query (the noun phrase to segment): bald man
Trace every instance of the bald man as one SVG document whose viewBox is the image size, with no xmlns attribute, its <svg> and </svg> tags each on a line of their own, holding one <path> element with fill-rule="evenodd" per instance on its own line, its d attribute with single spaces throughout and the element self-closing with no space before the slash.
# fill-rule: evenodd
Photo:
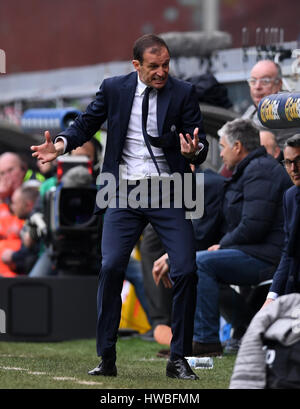
<svg viewBox="0 0 300 409">
<path fill-rule="evenodd" d="M 271 60 L 259 60 L 253 67 L 250 73 L 250 77 L 248 80 L 251 98 L 253 103 L 241 117 L 245 119 L 248 118 L 253 120 L 254 124 L 261 130 L 269 130 L 263 126 L 257 116 L 257 108 L 259 103 L 262 98 L 272 94 L 276 94 L 282 90 L 282 74 L 280 66 Z M 295 134 L 297 130 L 289 128 L 291 129 L 272 129 L 279 147 L 282 151 L 285 142 L 289 137 Z"/>
<path fill-rule="evenodd" d="M 22 185 L 26 171 L 26 167 L 24 163 L 18 154 L 11 152 L 4 152 L 0 157 L 0 199 L 10 201 L 13 194 L 16 189 Z"/>
</svg>

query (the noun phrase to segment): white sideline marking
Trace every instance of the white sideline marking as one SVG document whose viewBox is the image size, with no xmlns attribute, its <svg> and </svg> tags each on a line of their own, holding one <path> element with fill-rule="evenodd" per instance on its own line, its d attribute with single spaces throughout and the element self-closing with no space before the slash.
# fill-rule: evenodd
<svg viewBox="0 0 300 409">
<path fill-rule="evenodd" d="M 76 378 L 72 377 L 53 377 L 52 379 L 59 381 L 65 381 L 67 380 L 76 381 Z"/>
<path fill-rule="evenodd" d="M 0 369 L 8 370 L 23 371 L 28 371 L 28 369 L 21 368 L 15 367 L 0 367 Z"/>
<path fill-rule="evenodd" d="M 161 358 L 147 358 L 143 357 L 143 358 L 138 359 L 138 361 L 148 361 L 146 362 L 150 361 L 148 362 L 153 361 L 158 361 L 163 362 L 163 359 Z"/>
<path fill-rule="evenodd" d="M 79 381 L 79 380 L 75 383 L 86 385 L 101 385 L 104 384 L 100 382 L 88 381 Z"/>
<path fill-rule="evenodd" d="M 4 357 L 21 358 L 36 358 L 32 355 L 23 355 L 7 354 L 0 354 L 0 358 Z"/>
<path fill-rule="evenodd" d="M 88 385 L 100 385 L 104 384 L 100 382 L 88 381 L 81 380 L 74 377 L 60 377 L 56 376 L 51 378 L 54 380 L 59 381 L 71 381 L 75 382 L 79 384 Z M 35 375 L 40 376 L 38 375 L 43 375 L 52 376 L 48 373 L 44 372 L 30 371 L 30 370 L 26 368 L 12 367 L 0 366 L 0 369 L 6 370 L 23 371 L 30 375 Z"/>
</svg>

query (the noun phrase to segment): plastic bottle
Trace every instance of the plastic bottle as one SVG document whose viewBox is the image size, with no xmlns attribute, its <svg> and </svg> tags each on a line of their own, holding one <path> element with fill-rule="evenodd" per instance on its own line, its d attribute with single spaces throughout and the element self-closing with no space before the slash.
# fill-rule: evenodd
<svg viewBox="0 0 300 409">
<path fill-rule="evenodd" d="M 186 357 L 187 361 L 189 364 L 191 368 L 198 369 L 212 369 L 214 365 L 212 357 Z"/>
</svg>

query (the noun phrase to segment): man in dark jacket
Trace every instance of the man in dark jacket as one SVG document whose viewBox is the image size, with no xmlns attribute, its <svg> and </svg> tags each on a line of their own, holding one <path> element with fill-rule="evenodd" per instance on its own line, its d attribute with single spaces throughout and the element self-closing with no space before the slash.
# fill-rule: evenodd
<svg viewBox="0 0 300 409">
<path fill-rule="evenodd" d="M 267 154 L 265 147 L 260 145 L 260 133 L 251 120 L 247 119 L 237 119 L 224 125 L 219 132 L 220 138 L 221 156 L 225 165 L 233 171 L 233 176 L 225 181 L 224 196 L 219 216 L 210 228 L 214 238 L 219 238 L 218 244 L 210 245 L 206 251 L 197 251 L 197 273 L 198 277 L 197 298 L 197 305 L 195 314 L 193 351 L 193 355 L 218 355 L 222 353 L 222 347 L 219 338 L 219 319 L 220 307 L 224 306 L 223 287 L 228 286 L 231 291 L 231 304 L 238 305 L 230 318 L 234 329 L 241 323 L 241 316 L 245 321 L 245 330 L 252 317 L 245 299 L 232 289 L 229 285 L 244 286 L 256 285 L 263 281 L 271 278 L 279 261 L 284 238 L 283 225 L 282 200 L 284 192 L 291 186 L 291 182 L 283 167 L 271 155 Z M 160 267 L 161 257 L 154 265 L 153 274 L 156 284 L 161 279 L 166 284 L 166 269 Z M 218 211 L 216 207 L 208 217 L 209 224 L 216 217 Z M 204 233 L 208 231 L 207 225 L 199 223 Z M 218 304 L 222 290 L 222 305 Z M 209 206 L 204 209 L 208 212 Z"/>
<path fill-rule="evenodd" d="M 222 347 L 219 341 L 219 293 L 221 284 L 234 285 L 255 285 L 271 277 L 272 272 L 279 261 L 283 240 L 283 227 L 282 200 L 283 194 L 290 185 L 290 181 L 283 167 L 272 157 L 268 155 L 264 147 L 260 145 L 259 131 L 250 120 L 237 119 L 224 125 L 219 132 L 220 138 L 221 156 L 225 165 L 234 171 L 232 177 L 226 182 L 223 209 L 225 232 L 218 244 L 209 247 L 207 251 L 197 251 L 197 272 L 198 276 L 197 299 L 197 305 L 195 317 L 193 354 L 198 355 L 222 354 Z"/>
<path fill-rule="evenodd" d="M 288 139 L 285 144 L 284 151 L 284 165 L 294 185 L 284 193 L 284 204 L 283 208 L 285 225 L 284 224 L 285 238 L 284 247 L 279 265 L 274 275 L 273 281 L 265 303 L 265 305 L 275 300 L 278 296 L 295 292 L 300 292 L 300 134 L 296 134 Z"/>
</svg>

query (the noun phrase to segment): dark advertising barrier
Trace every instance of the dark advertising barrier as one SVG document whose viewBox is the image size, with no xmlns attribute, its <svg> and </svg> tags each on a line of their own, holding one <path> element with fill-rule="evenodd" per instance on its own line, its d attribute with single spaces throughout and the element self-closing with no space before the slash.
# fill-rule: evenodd
<svg viewBox="0 0 300 409">
<path fill-rule="evenodd" d="M 47 342 L 89 338 L 94 338 L 96 333 L 96 321 L 97 317 L 96 306 L 97 284 L 98 279 L 95 275 L 86 277 L 57 277 L 37 278 L 21 277 L 1 279 L 0 294 L 0 341 L 30 341 Z"/>
</svg>

